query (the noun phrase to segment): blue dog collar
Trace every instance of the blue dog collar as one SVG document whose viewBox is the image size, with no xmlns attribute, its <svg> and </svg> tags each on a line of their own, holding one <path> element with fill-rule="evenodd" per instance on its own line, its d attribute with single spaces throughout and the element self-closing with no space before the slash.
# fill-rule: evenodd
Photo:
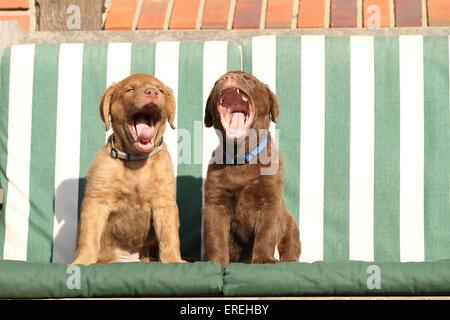
<svg viewBox="0 0 450 320">
<path fill-rule="evenodd" d="M 247 154 L 242 158 L 240 158 L 244 161 L 238 161 L 237 157 L 231 158 L 229 157 L 225 151 L 224 154 L 224 164 L 247 164 L 249 163 L 263 151 L 266 147 L 268 143 L 269 139 L 269 135 L 266 135 L 263 139 L 257 146 L 257 147 Z"/>
</svg>

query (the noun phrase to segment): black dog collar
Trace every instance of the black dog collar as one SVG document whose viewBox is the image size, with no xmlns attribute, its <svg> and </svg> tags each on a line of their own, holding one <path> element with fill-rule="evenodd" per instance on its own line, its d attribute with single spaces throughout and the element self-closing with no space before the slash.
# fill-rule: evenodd
<svg viewBox="0 0 450 320">
<path fill-rule="evenodd" d="M 136 154 L 132 154 L 126 153 L 117 149 L 114 144 L 114 137 L 112 137 L 111 143 L 111 147 L 110 156 L 114 159 L 120 159 L 130 161 L 135 161 L 142 160 L 150 158 L 154 156 L 162 150 L 163 146 L 163 139 L 161 139 L 161 141 L 159 145 L 153 150 L 149 153 Z"/>
</svg>

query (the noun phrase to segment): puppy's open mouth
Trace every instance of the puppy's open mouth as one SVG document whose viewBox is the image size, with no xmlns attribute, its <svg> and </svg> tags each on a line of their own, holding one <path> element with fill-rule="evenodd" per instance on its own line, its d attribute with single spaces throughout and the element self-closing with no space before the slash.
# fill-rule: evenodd
<svg viewBox="0 0 450 320">
<path fill-rule="evenodd" d="M 221 91 L 218 97 L 217 108 L 223 128 L 229 138 L 240 138 L 246 135 L 248 130 L 252 124 L 255 116 L 255 111 L 250 97 L 241 88 L 235 87 L 227 87 Z"/>
<path fill-rule="evenodd" d="M 133 140 L 133 144 L 138 151 L 145 153 L 151 152 L 155 145 L 155 140 L 157 135 L 161 120 L 161 113 L 156 106 L 150 105 L 145 105 L 141 110 L 134 114 L 128 122 L 129 130 Z"/>
</svg>

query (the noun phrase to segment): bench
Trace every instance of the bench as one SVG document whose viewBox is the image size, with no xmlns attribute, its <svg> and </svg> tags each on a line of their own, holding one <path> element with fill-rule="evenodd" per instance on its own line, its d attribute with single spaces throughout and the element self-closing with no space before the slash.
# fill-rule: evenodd
<svg viewBox="0 0 450 320">
<path fill-rule="evenodd" d="M 136 35 L 132 40 L 124 36 L 117 41 L 101 39 L 99 33 L 88 42 L 30 43 L 10 46 L 4 50 L 0 72 L 0 184 L 4 191 L 4 202 L 0 219 L 0 297 L 198 296 L 252 296 L 450 294 L 450 174 L 449 29 L 424 35 L 422 31 L 366 31 L 353 35 L 323 30 L 311 32 L 254 32 L 206 34 L 205 39 L 189 39 L 169 33 L 169 41 L 158 41 L 159 34 Z M 79 209 L 84 190 L 86 174 L 95 154 L 105 141 L 104 129 L 98 115 L 99 98 L 108 84 L 138 72 L 153 73 L 172 88 L 177 98 L 176 130 L 167 129 L 165 138 L 170 150 L 177 179 L 177 200 L 180 210 L 181 254 L 197 261 L 185 264 L 118 264 L 71 267 L 67 265 L 74 257 Z M 218 142 L 212 130 L 202 127 L 204 105 L 215 80 L 229 69 L 252 72 L 275 91 L 281 104 L 281 117 L 272 130 L 285 159 L 285 194 L 287 205 L 300 225 L 302 252 L 300 262 L 269 265 L 232 264 L 224 268 L 214 262 L 202 262 L 201 210 L 202 206 L 202 187 L 210 154 Z M 194 143 L 184 145 L 187 131 Z M 189 146 L 179 152 L 176 145 Z"/>
</svg>

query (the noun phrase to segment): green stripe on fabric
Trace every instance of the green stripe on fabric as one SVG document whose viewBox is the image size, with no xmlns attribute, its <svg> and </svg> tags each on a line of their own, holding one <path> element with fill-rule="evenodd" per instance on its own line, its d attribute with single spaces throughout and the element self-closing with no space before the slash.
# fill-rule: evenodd
<svg viewBox="0 0 450 320">
<path fill-rule="evenodd" d="M 398 37 L 390 37 L 382 38 L 376 36 L 374 40 L 375 74 L 375 123 L 374 164 L 374 260 L 378 262 L 400 262 L 400 130 L 400 88 L 399 41 Z"/>
<path fill-rule="evenodd" d="M 299 217 L 299 192 L 300 162 L 300 117 L 301 113 L 300 98 L 300 86 L 301 82 L 300 71 L 301 65 L 300 60 L 301 46 L 299 37 L 285 37 L 281 36 L 276 38 L 276 91 L 280 106 L 280 116 L 277 122 L 277 127 L 279 130 L 279 136 L 280 150 L 283 156 L 284 162 L 284 173 L 285 181 L 284 192 L 286 205 L 298 223 Z"/>
<path fill-rule="evenodd" d="M 425 172 L 424 196 L 425 232 L 425 261 L 436 260 L 450 257 L 450 193 L 449 189 L 450 177 L 450 133 L 449 100 L 449 50 L 448 37 L 429 37 L 424 37 L 424 77 L 425 83 L 424 92 L 425 104 L 424 108 L 425 112 L 425 162 L 424 166 Z"/>
<path fill-rule="evenodd" d="M 242 46 L 242 63 L 243 71 L 245 71 L 249 73 L 252 73 L 252 41 L 250 40 L 246 40 Z"/>
<path fill-rule="evenodd" d="M 59 45 L 38 45 L 35 50 L 35 56 L 33 88 L 32 131 L 30 167 L 30 188 L 29 192 L 30 206 L 27 257 L 28 262 L 51 262 L 52 253 L 54 210 L 53 197 L 48 195 L 54 194 L 55 188 L 55 168 L 56 128 L 58 77 Z"/>
<path fill-rule="evenodd" d="M 0 260 L 3 259 L 3 255 L 5 235 L 5 215 L 7 196 L 7 190 L 8 184 L 6 175 L 7 155 L 8 128 L 9 98 L 10 57 L 11 53 L 10 47 L 4 50 L 0 68 L 0 186 L 3 190 L 3 204 L 2 209 L 0 212 Z"/>
<path fill-rule="evenodd" d="M 203 43 L 180 43 L 179 59 L 179 77 L 178 100 L 178 144 L 180 145 L 177 172 L 177 201 L 180 213 L 180 238 L 182 255 L 196 259 L 200 259 L 201 253 L 202 176 L 202 168 L 201 161 L 197 163 L 194 158 L 202 156 L 201 148 L 202 144 L 203 96 L 202 82 L 203 68 Z M 191 157 L 186 157 L 189 152 Z"/>
<path fill-rule="evenodd" d="M 106 88 L 107 64 L 107 45 L 99 44 L 87 44 L 84 46 L 83 61 L 82 98 L 81 114 L 80 143 L 80 153 L 79 190 L 78 194 L 79 200 L 78 208 L 81 208 L 81 204 L 85 191 L 87 173 L 95 158 L 96 154 L 105 143 L 105 128 L 100 116 L 99 108 L 101 97 Z"/>
<path fill-rule="evenodd" d="M 233 71 L 242 70 L 241 61 L 241 56 L 239 47 L 234 43 L 230 42 L 228 42 L 227 53 L 227 71 Z"/>
<path fill-rule="evenodd" d="M 325 157 L 324 180 L 324 261 L 331 262 L 349 259 L 349 191 L 350 169 L 350 37 L 326 37 L 325 46 L 326 79 L 325 124 Z"/>
<path fill-rule="evenodd" d="M 132 45 L 131 58 L 131 74 L 140 73 L 154 74 L 155 70 L 155 43 L 135 43 Z"/>
</svg>

